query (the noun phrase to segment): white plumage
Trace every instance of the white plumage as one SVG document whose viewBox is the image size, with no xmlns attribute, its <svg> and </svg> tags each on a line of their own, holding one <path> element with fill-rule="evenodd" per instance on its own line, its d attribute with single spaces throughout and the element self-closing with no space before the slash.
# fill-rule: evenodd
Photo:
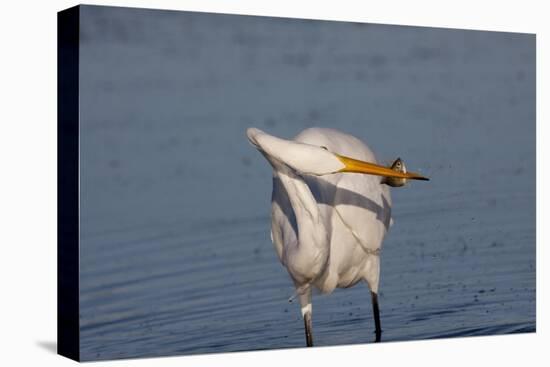
<svg viewBox="0 0 550 367">
<path fill-rule="evenodd" d="M 406 177 L 410 179 L 426 179 L 413 173 L 399 173 L 378 165 L 375 156 L 368 146 L 355 137 L 332 129 L 320 128 L 310 128 L 303 131 L 293 140 L 280 139 L 251 127 L 247 132 L 248 139 L 265 157 L 273 167 L 272 222 L 271 237 L 278 256 L 294 282 L 300 301 L 306 329 L 306 340 L 309 347 L 313 344 L 311 321 L 311 291 L 314 286 L 324 293 L 330 293 L 337 287 L 350 287 L 363 280 L 369 285 L 372 297 L 377 341 L 381 334 L 377 298 L 380 269 L 380 249 L 391 222 L 391 198 L 389 187 L 382 182 L 384 177 Z"/>
</svg>

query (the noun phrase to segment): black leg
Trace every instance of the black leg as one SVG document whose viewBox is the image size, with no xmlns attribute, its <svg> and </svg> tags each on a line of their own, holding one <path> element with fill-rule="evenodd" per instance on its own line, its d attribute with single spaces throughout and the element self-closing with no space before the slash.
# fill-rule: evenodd
<svg viewBox="0 0 550 367">
<path fill-rule="evenodd" d="M 301 306 L 301 313 L 303 317 L 304 321 L 306 341 L 308 347 L 313 347 L 312 324 L 312 307 L 311 290 L 312 289 L 308 288 L 299 293 L 300 304 Z"/>
<path fill-rule="evenodd" d="M 311 313 L 309 312 L 304 314 L 304 320 L 305 330 L 306 342 L 308 347 L 312 347 L 313 345 L 312 328 L 312 324 Z"/>
<path fill-rule="evenodd" d="M 376 337 L 375 342 L 380 342 L 382 330 L 381 329 L 379 310 L 378 299 L 377 293 L 371 292 L 372 302 L 372 307 L 374 316 L 375 326 L 375 331 Z"/>
</svg>

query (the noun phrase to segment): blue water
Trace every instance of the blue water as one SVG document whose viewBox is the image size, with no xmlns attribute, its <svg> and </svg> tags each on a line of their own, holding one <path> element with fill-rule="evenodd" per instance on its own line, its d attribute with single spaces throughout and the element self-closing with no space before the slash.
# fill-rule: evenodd
<svg viewBox="0 0 550 367">
<path fill-rule="evenodd" d="M 306 345 L 298 303 L 287 302 L 294 289 L 269 240 L 271 168 L 245 138 L 245 128 L 254 126 L 289 139 L 308 126 L 335 127 L 363 139 L 384 163 L 401 156 L 409 169 L 428 175 L 432 180 L 392 190 L 394 223 L 383 245 L 380 292 L 382 342 L 535 331 L 535 39 L 533 35 L 249 17 L 84 6 L 82 10 L 80 62 L 81 114 L 81 207 L 80 298 L 81 358 L 89 360 L 298 347 Z M 314 340 L 317 346 L 373 342 L 374 330 L 369 292 L 365 284 L 326 295 L 313 295 Z"/>
</svg>

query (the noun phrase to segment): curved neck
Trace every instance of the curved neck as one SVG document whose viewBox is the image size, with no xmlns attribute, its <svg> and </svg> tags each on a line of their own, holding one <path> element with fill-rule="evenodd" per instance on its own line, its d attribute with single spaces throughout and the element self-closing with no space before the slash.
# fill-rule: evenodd
<svg viewBox="0 0 550 367">
<path fill-rule="evenodd" d="M 310 257 L 315 254 L 322 254 L 326 252 L 328 240 L 328 232 L 320 211 L 316 200 L 306 182 L 290 168 L 283 164 L 277 162 L 274 166 L 275 173 L 279 178 L 281 183 L 284 187 L 296 219 L 297 229 L 297 240 L 298 238 L 297 250 Z"/>
</svg>

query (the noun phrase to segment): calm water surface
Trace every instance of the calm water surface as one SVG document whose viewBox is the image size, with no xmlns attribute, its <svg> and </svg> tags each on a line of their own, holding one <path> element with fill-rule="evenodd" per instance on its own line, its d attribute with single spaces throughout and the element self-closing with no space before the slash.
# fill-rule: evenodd
<svg viewBox="0 0 550 367">
<path fill-rule="evenodd" d="M 394 223 L 383 245 L 380 291 L 382 342 L 535 331 L 535 39 L 533 35 L 198 14 L 84 7 L 81 25 L 81 268 L 80 289 L 81 354 L 84 360 L 238 351 L 305 346 L 304 332 L 298 304 L 288 302 L 294 288 L 276 256 L 269 238 L 271 169 L 245 138 L 245 128 L 254 126 L 288 139 L 310 125 L 337 128 L 362 138 L 384 163 L 400 155 L 411 169 L 428 175 L 432 181 L 392 190 Z M 329 295 L 315 294 L 313 301 L 314 340 L 317 346 L 373 342 L 374 330 L 369 291 L 364 283 Z"/>
</svg>

